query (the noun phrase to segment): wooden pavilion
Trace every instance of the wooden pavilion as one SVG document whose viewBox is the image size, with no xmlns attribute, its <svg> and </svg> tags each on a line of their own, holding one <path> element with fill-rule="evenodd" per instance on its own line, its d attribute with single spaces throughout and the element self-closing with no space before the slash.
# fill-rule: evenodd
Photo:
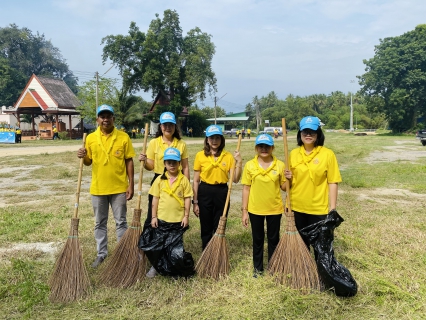
<svg viewBox="0 0 426 320">
<path fill-rule="evenodd" d="M 12 114 L 18 119 L 18 125 L 20 125 L 20 115 L 25 114 L 31 114 L 32 124 L 32 131 L 23 135 L 23 139 L 35 139 L 37 135 L 42 139 L 53 139 L 53 127 L 56 126 L 58 132 L 65 131 L 69 131 L 69 138 L 76 138 L 82 135 L 83 129 L 73 132 L 71 116 L 81 114 L 76 108 L 81 104 L 75 95 L 63 80 L 43 77 L 33 74 L 12 109 L 7 109 L 3 112 Z M 34 119 L 37 115 L 43 119 L 39 124 L 39 129 L 36 134 Z M 59 116 L 68 116 L 68 126 L 69 130 L 66 129 L 66 125 Z"/>
</svg>

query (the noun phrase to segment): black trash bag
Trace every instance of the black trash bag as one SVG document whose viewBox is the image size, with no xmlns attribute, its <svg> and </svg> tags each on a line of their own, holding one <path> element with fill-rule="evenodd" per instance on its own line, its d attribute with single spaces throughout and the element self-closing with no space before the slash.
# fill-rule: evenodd
<svg viewBox="0 0 426 320">
<path fill-rule="evenodd" d="M 356 295 L 357 291 L 357 284 L 349 270 L 342 265 L 335 259 L 333 247 L 334 233 L 334 229 L 338 227 L 344 220 L 338 213 L 336 210 L 330 211 L 325 220 L 318 222 L 299 230 L 300 233 L 307 238 L 317 253 L 317 266 L 319 275 L 326 289 L 332 288 L 337 296 L 350 297 Z"/>
<path fill-rule="evenodd" d="M 189 277 L 195 275 L 194 262 L 191 253 L 185 252 L 183 244 L 183 234 L 189 227 L 183 228 L 180 222 L 176 223 L 168 223 L 158 219 L 158 226 L 156 229 L 149 226 L 143 231 L 139 240 L 139 248 L 144 251 L 151 264 L 156 270 L 160 274 L 164 276 L 181 277 Z"/>
</svg>

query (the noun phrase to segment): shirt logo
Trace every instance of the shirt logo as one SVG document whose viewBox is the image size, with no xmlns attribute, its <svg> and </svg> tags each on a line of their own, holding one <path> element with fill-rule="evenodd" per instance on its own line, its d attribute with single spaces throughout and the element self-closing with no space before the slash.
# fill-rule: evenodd
<svg viewBox="0 0 426 320">
<path fill-rule="evenodd" d="M 319 159 L 317 158 L 316 157 L 313 161 L 314 164 L 319 164 Z"/>
</svg>

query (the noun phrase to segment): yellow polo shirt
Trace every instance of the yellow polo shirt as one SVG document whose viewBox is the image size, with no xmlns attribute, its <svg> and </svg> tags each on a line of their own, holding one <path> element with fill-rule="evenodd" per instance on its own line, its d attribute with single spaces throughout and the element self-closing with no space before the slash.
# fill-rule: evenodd
<svg viewBox="0 0 426 320">
<path fill-rule="evenodd" d="M 154 161 L 154 172 L 158 174 L 164 174 L 164 162 L 163 158 L 164 156 L 164 152 L 167 148 L 171 147 L 175 148 L 179 150 L 181 154 L 181 159 L 188 159 L 188 152 L 186 144 L 182 139 L 180 140 L 174 138 L 173 142 L 169 145 L 163 141 L 162 136 L 160 136 L 150 141 L 147 150 L 147 158 Z M 181 166 L 179 170 L 182 170 Z"/>
<path fill-rule="evenodd" d="M 250 191 L 248 205 L 248 212 L 259 215 L 269 215 L 282 214 L 284 210 L 280 186 L 285 182 L 285 177 L 283 173 L 285 164 L 274 156 L 274 161 L 268 169 L 264 170 L 260 165 L 256 157 L 245 164 L 242 176 L 242 184 L 250 186 Z"/>
<path fill-rule="evenodd" d="M 92 160 L 92 178 L 90 192 L 93 195 L 103 195 L 116 194 L 126 192 L 128 185 L 128 177 L 125 163 L 125 159 L 133 158 L 135 154 L 130 138 L 127 134 L 114 128 L 111 134 L 107 135 L 101 133 L 99 126 L 96 131 L 87 136 L 86 143 L 87 156 Z"/>
<path fill-rule="evenodd" d="M 338 183 L 342 181 L 336 157 L 332 150 L 322 147 L 318 154 L 314 156 L 312 160 L 305 165 L 299 148 L 292 150 L 290 154 L 290 168 L 293 174 L 292 185 L 290 195 L 292 210 L 309 214 L 318 215 L 323 215 L 329 213 L 329 183 Z"/>
<path fill-rule="evenodd" d="M 204 182 L 210 184 L 220 184 L 227 183 L 229 179 L 229 172 L 235 161 L 231 153 L 223 149 L 222 152 L 218 159 L 214 160 L 214 156 L 210 155 L 207 157 L 205 156 L 204 151 L 199 151 L 196 155 L 194 162 L 194 171 L 200 171 L 200 179 Z"/>
<path fill-rule="evenodd" d="M 158 219 L 171 223 L 181 222 L 184 217 L 184 202 L 185 198 L 192 197 L 193 193 L 191 185 L 187 177 L 180 172 L 177 179 L 173 183 L 171 187 L 168 179 L 163 181 L 159 175 L 150 188 L 149 193 L 153 196 L 159 198 L 158 211 L 157 210 Z M 167 178 L 169 179 L 168 173 L 166 173 Z"/>
</svg>

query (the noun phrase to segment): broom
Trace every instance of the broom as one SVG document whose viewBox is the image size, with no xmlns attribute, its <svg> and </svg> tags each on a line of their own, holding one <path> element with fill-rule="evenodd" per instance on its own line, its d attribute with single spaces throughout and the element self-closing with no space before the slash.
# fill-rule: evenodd
<svg viewBox="0 0 426 320">
<path fill-rule="evenodd" d="M 55 264 L 53 272 L 49 280 L 49 284 L 51 292 L 49 297 L 50 301 L 62 303 L 71 302 L 81 298 L 87 294 L 90 290 L 90 281 L 84 262 L 82 252 L 78 238 L 78 228 L 79 222 L 78 213 L 79 199 L 83 167 L 83 157 L 80 161 L 77 187 L 75 207 L 73 216 L 71 220 L 71 226 L 68 238 Z M 86 132 L 83 136 L 83 147 L 85 147 Z"/>
<path fill-rule="evenodd" d="M 301 237 L 295 225 L 294 215 L 291 209 L 290 194 L 290 183 L 286 179 L 286 189 L 287 211 L 285 212 L 286 222 L 286 229 L 284 234 L 280 240 L 269 263 L 269 272 L 276 280 L 276 281 L 293 289 L 302 289 L 303 291 L 320 290 L 320 283 L 316 264 Z M 288 170 L 289 166 L 289 161 L 287 140 L 286 123 L 284 117 L 282 121 L 285 161 L 285 169 Z"/>
<path fill-rule="evenodd" d="M 230 199 L 235 167 L 235 162 L 231 169 L 228 190 L 225 204 L 222 216 L 221 217 L 216 232 L 204 250 L 195 267 L 195 269 L 199 276 L 205 278 L 212 278 L 217 280 L 222 276 L 228 275 L 230 270 L 229 257 L 229 253 L 225 235 L 226 222 L 227 220 L 226 214 Z M 241 142 L 241 135 L 239 135 L 237 147 L 236 151 L 239 151 Z"/>
<path fill-rule="evenodd" d="M 123 235 L 113 252 L 110 259 L 105 264 L 101 270 L 100 282 L 108 286 L 126 288 L 131 286 L 143 278 L 145 274 L 146 262 L 146 257 L 143 251 L 138 246 L 139 239 L 142 232 L 141 223 L 141 199 L 142 191 L 143 169 L 145 162 L 141 162 L 140 166 L 138 188 L 137 204 L 134 213 L 132 222 L 130 226 Z M 148 124 L 145 124 L 145 130 L 143 148 L 142 152 L 144 155 L 146 151 L 148 132 Z"/>
</svg>

